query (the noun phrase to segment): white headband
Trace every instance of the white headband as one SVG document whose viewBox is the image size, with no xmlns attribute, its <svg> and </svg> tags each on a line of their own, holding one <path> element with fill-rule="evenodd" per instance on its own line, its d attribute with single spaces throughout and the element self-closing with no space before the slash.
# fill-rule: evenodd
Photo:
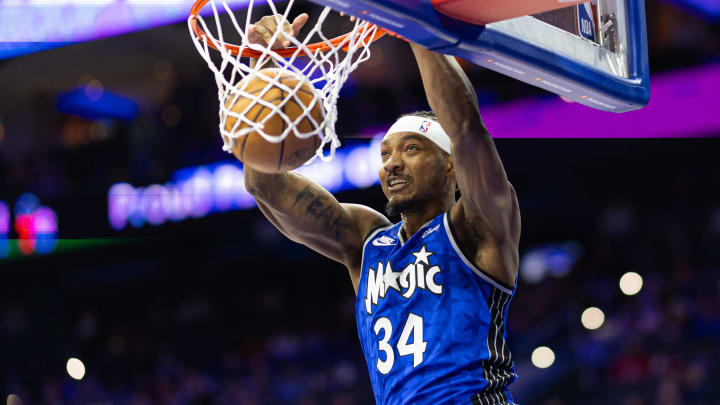
<svg viewBox="0 0 720 405">
<path fill-rule="evenodd" d="M 410 132 L 418 134 L 427 138 L 448 154 L 451 154 L 451 140 L 442 128 L 438 122 L 430 119 L 410 115 L 404 116 L 399 119 L 392 125 L 383 138 L 384 141 L 390 134 L 402 132 Z"/>
</svg>

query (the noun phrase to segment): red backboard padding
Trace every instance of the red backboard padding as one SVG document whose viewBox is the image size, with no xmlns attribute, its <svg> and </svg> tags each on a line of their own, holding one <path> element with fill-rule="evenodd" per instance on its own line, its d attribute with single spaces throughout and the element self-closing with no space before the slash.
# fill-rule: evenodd
<svg viewBox="0 0 720 405">
<path fill-rule="evenodd" d="M 441 13 L 453 18 L 469 23 L 481 25 L 526 15 L 529 15 L 552 10 L 586 2 L 588 0 L 572 0 L 568 1 L 550 0 L 431 0 L 432 5 Z"/>
</svg>

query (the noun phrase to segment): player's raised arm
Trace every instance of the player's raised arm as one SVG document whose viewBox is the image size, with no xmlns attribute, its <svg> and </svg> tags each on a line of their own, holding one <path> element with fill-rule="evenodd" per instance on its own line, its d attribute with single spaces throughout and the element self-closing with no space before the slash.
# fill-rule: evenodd
<svg viewBox="0 0 720 405">
<path fill-rule="evenodd" d="M 263 214 L 287 237 L 347 266 L 350 270 L 359 269 L 363 239 L 372 230 L 388 223 L 384 216 L 369 208 L 360 205 L 339 203 L 334 196 L 317 183 L 299 174 L 289 173 L 267 174 L 245 167 L 245 185 L 248 191 L 253 194 Z M 355 283 L 355 275 L 351 274 Z"/>
<path fill-rule="evenodd" d="M 462 195 L 460 204 L 468 221 L 481 220 L 495 238 L 501 240 L 519 238 L 519 224 L 514 224 L 512 220 L 513 212 L 517 211 L 517 201 L 515 193 L 507 179 L 505 171 L 492 139 L 485 127 L 479 114 L 477 100 L 474 88 L 454 57 L 439 54 L 431 51 L 417 44 L 411 43 L 420 70 L 427 98 L 441 125 L 450 138 L 455 175 Z"/>
<path fill-rule="evenodd" d="M 329 258 L 346 265 L 356 290 L 360 272 L 363 239 L 373 230 L 390 222 L 383 215 L 367 207 L 354 204 L 340 204 L 334 196 L 317 183 L 297 173 L 283 172 L 270 174 L 259 171 L 245 164 L 245 187 L 254 196 L 261 211 L 276 228 L 293 241 L 303 244 Z M 304 13 L 294 19 L 292 23 L 284 22 L 279 28 L 276 16 L 265 16 L 251 26 L 248 35 L 251 42 L 277 49 L 288 45 L 287 36 L 295 36 L 308 19 L 308 15 Z M 270 44 L 273 34 L 278 30 L 283 31 L 274 43 Z"/>
</svg>

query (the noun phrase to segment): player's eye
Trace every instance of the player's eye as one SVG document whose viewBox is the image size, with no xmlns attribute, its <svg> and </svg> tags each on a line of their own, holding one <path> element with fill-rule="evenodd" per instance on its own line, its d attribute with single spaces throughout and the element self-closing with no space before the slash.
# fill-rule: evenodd
<svg viewBox="0 0 720 405">
<path fill-rule="evenodd" d="M 413 151 L 418 149 L 416 145 L 412 144 L 411 144 L 407 146 L 406 147 L 406 151 Z"/>
</svg>

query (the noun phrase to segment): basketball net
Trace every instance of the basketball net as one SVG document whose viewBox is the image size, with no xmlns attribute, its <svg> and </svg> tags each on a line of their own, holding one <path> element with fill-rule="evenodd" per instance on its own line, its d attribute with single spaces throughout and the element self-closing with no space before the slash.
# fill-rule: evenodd
<svg viewBox="0 0 720 405">
<path fill-rule="evenodd" d="M 357 19 L 350 33 L 330 40 L 321 28 L 331 10 L 328 6 L 324 8 L 315 24 L 302 41 L 287 34 L 286 38 L 292 45 L 285 49 L 272 49 L 268 46 L 250 43 L 247 34 L 251 24 L 253 0 L 249 2 L 245 23 L 241 26 L 225 0 L 209 0 L 213 12 L 216 36 L 211 34 L 205 21 L 198 13 L 208 0 L 198 0 L 188 21 L 193 42 L 213 73 L 218 87 L 219 113 L 220 119 L 219 128 L 224 140 L 223 150 L 231 153 L 236 139 L 253 132 L 257 133 L 270 142 L 279 143 L 291 134 L 299 138 L 319 137 L 323 140 L 315 155 L 326 161 L 332 160 L 336 148 L 341 145 L 334 128 L 337 118 L 337 101 L 340 90 L 352 71 L 370 57 L 370 43 L 384 34 L 377 26 Z M 309 105 L 305 105 L 296 95 L 304 83 L 301 79 L 293 88 L 279 81 L 284 72 L 291 72 L 311 83 L 315 96 Z M 269 43 L 275 43 L 282 32 L 283 21 L 291 21 L 289 13 L 295 0 L 289 0 L 283 13 L 279 13 L 272 0 L 266 1 L 276 19 L 278 28 Z M 218 10 L 226 11 L 233 27 L 241 39 L 239 45 L 225 42 Z M 265 122 L 275 114 L 279 115 L 285 122 L 283 133 L 269 134 L 263 130 Z M 240 83 L 243 79 L 250 76 L 256 77 L 268 82 L 262 90 L 249 93 L 245 89 L 250 80 Z M 292 99 L 304 112 L 293 120 L 284 113 L 283 105 Z M 248 112 L 258 104 L 271 110 L 263 119 L 256 122 L 248 118 Z M 280 102 L 270 102 L 263 100 L 263 96 L 274 87 L 280 88 L 286 96 Z M 310 113 L 317 103 L 321 103 L 324 114 L 321 122 L 317 122 Z M 243 111 L 231 111 L 239 98 L 247 98 L 252 100 Z M 313 129 L 309 132 L 299 132 L 297 126 L 305 119 L 310 120 Z M 275 67 L 281 73 L 270 77 L 261 72 L 262 68 Z M 246 61 L 240 61 L 242 56 L 258 58 L 254 68 Z M 226 121 L 231 117 L 237 119 L 232 128 L 226 128 Z M 218 62 L 214 61 L 210 54 L 216 50 L 222 56 Z M 308 42 L 316 35 L 322 41 L 312 44 Z M 329 143 L 329 154 L 324 154 L 325 147 Z"/>
</svg>

